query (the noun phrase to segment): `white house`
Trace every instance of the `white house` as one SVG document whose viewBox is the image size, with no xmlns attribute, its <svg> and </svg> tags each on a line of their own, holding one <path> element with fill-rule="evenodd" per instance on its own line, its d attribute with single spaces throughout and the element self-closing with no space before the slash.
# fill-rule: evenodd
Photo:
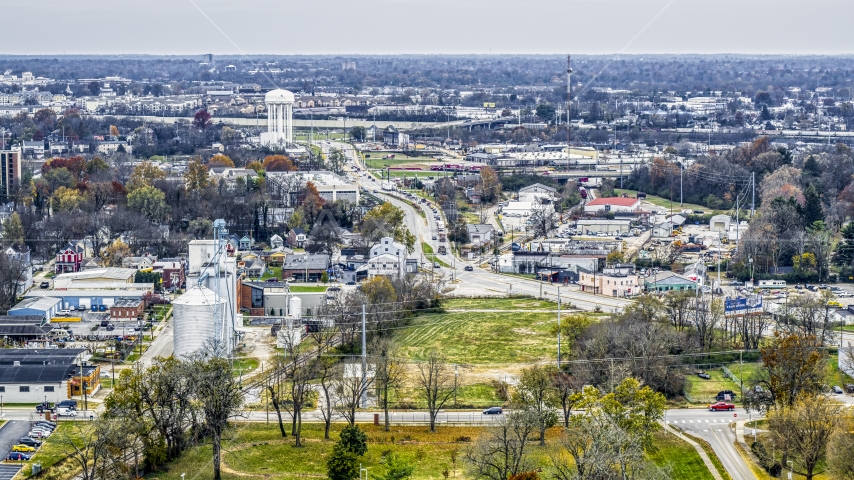
<svg viewBox="0 0 854 480">
<path fill-rule="evenodd" d="M 282 237 L 276 234 L 274 234 L 270 239 L 270 245 L 272 249 L 274 249 L 283 248 L 284 244 Z"/>
<path fill-rule="evenodd" d="M 392 237 L 383 237 L 378 244 L 372 246 L 369 254 L 369 258 L 373 258 L 385 254 L 391 254 L 401 259 L 405 259 L 407 252 L 406 246 L 401 243 L 397 242 L 396 243 Z"/>
<path fill-rule="evenodd" d="M 378 275 L 389 276 L 402 276 L 403 272 L 403 266 L 405 263 L 405 257 L 400 257 L 392 254 L 385 253 L 373 256 L 368 260 L 368 276 L 373 277 Z"/>
<path fill-rule="evenodd" d="M 482 244 L 489 243 L 492 239 L 494 229 L 492 225 L 484 224 L 469 224 L 467 227 L 467 231 L 470 243 L 475 244 Z"/>
<path fill-rule="evenodd" d="M 554 201 L 556 194 L 556 189 L 539 183 L 536 183 L 523 188 L 518 191 L 518 200 L 526 202 L 536 202 L 542 199 L 550 201 Z"/>
</svg>

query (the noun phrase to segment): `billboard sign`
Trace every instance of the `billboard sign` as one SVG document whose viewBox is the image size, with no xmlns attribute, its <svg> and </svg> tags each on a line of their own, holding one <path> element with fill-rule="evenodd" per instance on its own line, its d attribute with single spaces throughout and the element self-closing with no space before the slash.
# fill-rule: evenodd
<svg viewBox="0 0 854 480">
<path fill-rule="evenodd" d="M 739 314 L 750 313 L 762 310 L 762 295 L 750 295 L 746 297 L 727 297 L 725 300 L 725 314 Z"/>
</svg>

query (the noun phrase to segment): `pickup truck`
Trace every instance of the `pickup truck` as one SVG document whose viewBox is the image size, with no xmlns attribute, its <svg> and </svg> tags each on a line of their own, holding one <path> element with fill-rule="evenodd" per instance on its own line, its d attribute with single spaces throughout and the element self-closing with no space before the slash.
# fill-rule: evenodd
<svg viewBox="0 0 854 480">
<path fill-rule="evenodd" d="M 442 255 L 448 254 L 445 246 L 442 245 L 438 247 L 438 253 Z"/>
</svg>

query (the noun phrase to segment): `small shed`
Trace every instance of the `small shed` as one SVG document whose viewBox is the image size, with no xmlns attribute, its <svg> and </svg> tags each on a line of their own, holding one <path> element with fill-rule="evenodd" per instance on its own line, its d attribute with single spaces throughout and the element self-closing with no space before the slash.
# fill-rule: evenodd
<svg viewBox="0 0 854 480">
<path fill-rule="evenodd" d="M 714 232 L 721 232 L 725 233 L 729 231 L 731 222 L 730 215 L 720 214 L 711 217 L 710 222 L 710 230 Z"/>
</svg>

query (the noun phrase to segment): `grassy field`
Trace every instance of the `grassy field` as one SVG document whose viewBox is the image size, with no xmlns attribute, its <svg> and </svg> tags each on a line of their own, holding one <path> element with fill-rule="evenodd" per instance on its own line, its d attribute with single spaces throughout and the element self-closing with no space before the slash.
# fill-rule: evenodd
<svg viewBox="0 0 854 480">
<path fill-rule="evenodd" d="M 711 214 L 712 210 L 701 205 L 686 203 L 684 203 L 681 207 L 678 200 L 678 190 L 674 190 L 674 198 L 672 204 L 675 213 L 679 210 L 685 209 L 700 210 Z M 669 209 L 671 206 L 671 199 L 647 194 L 645 201 L 652 204 Z M 625 193 L 630 197 L 636 197 L 637 191 L 621 189 L 614 189 L 615 195 L 620 196 Z"/>
<path fill-rule="evenodd" d="M 311 477 L 324 478 L 326 474 L 326 461 L 342 425 L 333 425 L 332 440 L 322 440 L 322 424 L 303 424 L 304 447 L 294 448 L 292 437 L 282 438 L 275 424 L 240 424 L 229 431 L 229 440 L 225 442 L 223 460 L 223 479 L 230 480 L 252 478 L 279 480 Z M 424 426 L 393 427 L 390 433 L 372 425 L 361 425 L 368 437 L 368 451 L 359 461 L 371 477 L 383 473 L 382 460 L 384 455 L 393 452 L 415 467 L 411 478 L 437 480 L 445 478 L 442 473 L 447 467 L 450 478 L 473 478 L 463 459 L 464 453 L 484 430 L 476 427 L 440 427 L 437 433 L 429 433 Z M 657 433 L 654 438 L 658 449 L 648 457 L 651 461 L 672 472 L 670 477 L 684 480 L 707 480 L 713 478 L 694 449 L 674 436 Z M 167 471 L 151 473 L 145 478 L 163 480 L 178 480 L 184 472 L 187 480 L 212 478 L 211 450 L 209 444 L 191 449 L 169 467 Z M 559 427 L 548 431 L 546 447 L 539 447 L 533 441 L 529 451 L 534 464 L 543 470 L 540 478 L 549 478 L 552 472 L 550 454 L 560 433 Z M 456 462 L 451 462 L 452 452 L 456 452 Z"/>
<path fill-rule="evenodd" d="M 551 310 L 556 310 L 557 306 L 554 302 L 527 297 L 518 297 L 516 298 L 451 298 L 446 300 L 443 304 L 444 308 L 451 310 L 465 309 L 476 310 L 540 310 L 544 309 Z"/>
<path fill-rule="evenodd" d="M 410 327 L 400 330 L 398 336 L 403 356 L 414 359 L 425 359 L 431 350 L 441 351 L 450 363 L 475 364 L 516 364 L 531 363 L 552 358 L 555 354 L 556 338 L 549 331 L 556 322 L 556 313 L 529 312 L 531 299 L 470 299 L 449 301 L 445 307 L 449 309 L 464 309 L 464 311 L 422 315 L 413 319 Z M 473 312 L 469 310 L 507 310 L 492 312 Z"/>
<path fill-rule="evenodd" d="M 697 401 L 701 403 L 711 402 L 718 392 L 725 390 L 732 390 L 736 392 L 740 391 L 739 385 L 731 380 L 724 377 L 721 369 L 711 369 L 705 371 L 712 377 L 707 381 L 695 375 L 687 375 L 685 389 L 688 394 Z M 737 375 L 739 373 L 733 372 Z"/>
<path fill-rule="evenodd" d="M 67 438 L 76 442 L 80 440 L 87 424 L 83 422 L 60 422 L 57 429 L 49 438 L 45 440 L 41 448 L 36 452 L 31 461 L 27 462 L 23 462 L 24 466 L 19 475 L 28 478 L 32 477 L 31 468 L 33 462 L 42 464 L 42 471 L 56 475 L 52 478 L 72 478 L 71 474 L 80 469 L 71 462 L 65 462 L 59 463 L 68 456 L 65 453 L 70 446 L 60 444 L 59 438 Z"/>
<path fill-rule="evenodd" d="M 257 359 L 249 357 L 241 357 L 235 359 L 232 368 L 236 377 L 237 376 L 242 374 L 244 377 L 253 372 L 259 367 L 259 362 Z"/>
<path fill-rule="evenodd" d="M 421 242 L 422 250 L 424 254 L 433 254 L 434 252 L 432 246 L 425 242 Z"/>
</svg>

